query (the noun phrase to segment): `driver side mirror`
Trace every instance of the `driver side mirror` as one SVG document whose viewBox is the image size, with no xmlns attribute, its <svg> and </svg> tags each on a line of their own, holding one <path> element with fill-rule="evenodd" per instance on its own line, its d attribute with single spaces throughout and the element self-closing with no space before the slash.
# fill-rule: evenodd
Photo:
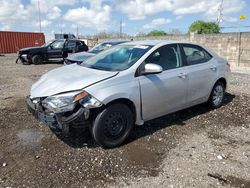
<svg viewBox="0 0 250 188">
<path fill-rule="evenodd" d="M 144 71 L 142 73 L 143 75 L 150 74 L 157 74 L 162 72 L 163 70 L 163 69 L 160 65 L 149 63 L 150 64 L 146 64 L 144 68 Z"/>
</svg>

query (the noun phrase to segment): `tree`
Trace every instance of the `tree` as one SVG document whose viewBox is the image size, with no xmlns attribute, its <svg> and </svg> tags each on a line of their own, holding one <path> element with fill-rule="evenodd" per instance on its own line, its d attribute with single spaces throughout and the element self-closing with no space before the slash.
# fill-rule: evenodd
<svg viewBox="0 0 250 188">
<path fill-rule="evenodd" d="M 147 34 L 147 36 L 163 36 L 167 35 L 167 33 L 163 31 L 155 30 L 152 31 Z"/>
<path fill-rule="evenodd" d="M 200 21 L 196 21 L 191 24 L 189 28 L 189 33 L 194 32 L 200 34 L 218 33 L 220 32 L 220 29 L 218 25 L 214 22 L 208 22 L 202 21 L 198 20 Z"/>
</svg>

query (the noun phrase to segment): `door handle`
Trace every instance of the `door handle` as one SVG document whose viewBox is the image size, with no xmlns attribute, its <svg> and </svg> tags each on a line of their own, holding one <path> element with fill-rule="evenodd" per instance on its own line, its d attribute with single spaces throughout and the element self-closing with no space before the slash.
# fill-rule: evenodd
<svg viewBox="0 0 250 188">
<path fill-rule="evenodd" d="M 213 66 L 209 68 L 213 71 L 216 71 L 217 69 L 217 67 L 215 66 Z"/>
<path fill-rule="evenodd" d="M 187 77 L 187 73 L 181 73 L 177 76 L 180 78 L 185 79 Z"/>
</svg>

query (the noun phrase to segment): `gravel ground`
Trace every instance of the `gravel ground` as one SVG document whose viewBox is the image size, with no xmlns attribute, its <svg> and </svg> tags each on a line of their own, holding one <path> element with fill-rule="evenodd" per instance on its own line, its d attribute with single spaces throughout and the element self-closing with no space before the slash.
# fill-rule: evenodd
<svg viewBox="0 0 250 188">
<path fill-rule="evenodd" d="M 28 93 L 32 83 L 38 79 L 44 73 L 56 67 L 63 66 L 60 64 L 52 63 L 36 66 L 32 65 L 26 66 L 15 63 L 15 55 L 7 55 L 0 58 L 0 170 L 0 187 L 211 187 L 250 187 L 250 96 L 250 71 L 233 73 L 230 87 L 223 106 L 216 110 L 211 110 L 203 104 L 148 122 L 144 126 L 136 127 L 127 143 L 118 148 L 105 150 L 96 145 L 87 131 L 81 130 L 73 132 L 69 138 L 65 138 L 52 132 L 43 124 L 38 122 L 26 109 L 24 98 Z"/>
</svg>

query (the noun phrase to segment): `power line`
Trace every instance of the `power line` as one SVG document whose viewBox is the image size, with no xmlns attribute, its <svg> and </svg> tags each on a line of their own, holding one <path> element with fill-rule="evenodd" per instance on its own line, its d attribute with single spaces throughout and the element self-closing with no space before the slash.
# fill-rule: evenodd
<svg viewBox="0 0 250 188">
<path fill-rule="evenodd" d="M 222 29 L 233 28 L 250 28 L 250 26 L 227 26 L 223 27 L 219 27 Z"/>
<path fill-rule="evenodd" d="M 78 39 L 79 32 L 78 23 L 76 29 L 76 35 Z"/>
</svg>

